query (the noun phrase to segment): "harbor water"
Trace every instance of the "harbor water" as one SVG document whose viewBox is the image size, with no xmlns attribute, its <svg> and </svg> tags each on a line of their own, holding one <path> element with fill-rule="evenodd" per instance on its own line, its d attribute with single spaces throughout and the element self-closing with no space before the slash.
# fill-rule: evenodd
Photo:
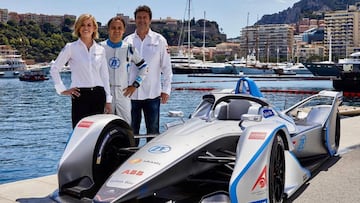
<svg viewBox="0 0 360 203">
<path fill-rule="evenodd" d="M 69 97 L 57 95 L 51 79 L 43 82 L 24 82 L 14 77 L 14 79 L 0 79 L 0 184 L 26 179 L 48 175 L 56 173 L 57 165 L 65 146 L 69 136 L 72 132 L 71 123 L 71 102 Z M 179 118 L 168 117 L 168 111 L 173 110 L 179 110 L 183 111 L 186 119 L 192 112 L 201 100 L 202 96 L 212 89 L 216 90 L 234 88 L 236 84 L 237 78 L 223 77 L 189 77 L 186 75 L 174 75 L 171 98 L 167 104 L 161 105 L 161 132 L 166 129 L 162 126 L 166 123 L 174 121 Z M 287 89 L 317 91 L 324 89 L 332 89 L 332 84 L 330 80 L 321 80 L 317 81 L 313 80 L 288 80 L 284 81 L 272 80 L 255 80 L 260 89 Z M 288 107 L 309 95 L 303 94 L 275 93 L 265 92 L 264 96 L 269 102 L 273 104 L 281 110 Z M 63 74 L 63 78 L 67 86 L 70 82 L 70 75 Z M 142 126 L 142 133 L 144 133 L 144 127 Z"/>
</svg>

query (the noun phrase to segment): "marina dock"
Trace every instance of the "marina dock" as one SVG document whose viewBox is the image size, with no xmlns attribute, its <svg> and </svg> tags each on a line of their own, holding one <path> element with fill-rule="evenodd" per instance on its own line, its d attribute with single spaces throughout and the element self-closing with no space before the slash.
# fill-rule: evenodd
<svg viewBox="0 0 360 203">
<path fill-rule="evenodd" d="M 343 198 L 344 194 L 352 194 L 347 197 L 350 200 L 358 200 L 354 202 L 360 202 L 360 195 L 359 191 L 360 185 L 360 160 L 358 156 L 360 149 L 360 141 L 358 132 L 360 132 L 360 116 L 350 117 L 341 119 L 341 136 L 339 152 L 339 159 L 336 163 L 325 170 L 321 170 L 313 179 L 311 179 L 304 190 L 293 202 L 305 202 L 308 200 L 312 202 L 324 203 L 333 202 L 353 202 Z M 48 176 L 31 179 L 8 183 L 0 185 L 0 203 L 14 203 L 19 198 L 44 197 L 54 192 L 57 188 L 57 176 L 55 175 Z M 341 184 L 341 189 L 333 190 L 328 190 L 324 188 L 339 188 L 338 182 L 343 182 L 345 176 L 353 182 L 346 182 L 346 184 Z M 332 181 L 328 181 L 329 176 L 331 176 Z M 333 174 L 337 175 L 330 175 L 328 173 Z M 329 201 L 330 198 L 334 201 Z M 325 197 L 319 197 L 323 195 Z"/>
<path fill-rule="evenodd" d="M 295 75 L 289 75 L 269 74 L 265 74 L 251 75 L 231 74 L 189 74 L 188 77 L 214 77 L 231 78 L 248 77 L 255 80 L 265 79 L 270 80 L 331 80 L 337 77 L 332 76 L 316 76 L 303 74 Z"/>
</svg>

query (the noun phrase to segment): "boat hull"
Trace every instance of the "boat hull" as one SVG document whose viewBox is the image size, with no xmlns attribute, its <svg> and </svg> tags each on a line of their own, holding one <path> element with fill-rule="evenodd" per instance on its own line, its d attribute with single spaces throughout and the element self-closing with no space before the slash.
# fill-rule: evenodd
<svg viewBox="0 0 360 203">
<path fill-rule="evenodd" d="M 333 79 L 333 88 L 338 91 L 355 92 L 360 92 L 360 73 L 350 72 L 348 73 L 342 73 L 340 77 Z"/>
<path fill-rule="evenodd" d="M 237 66 L 236 68 L 239 73 L 243 73 L 245 75 L 251 75 L 268 74 L 276 74 L 274 70 L 275 69 L 268 68 L 264 68 L 250 67 L 240 66 L 242 67 Z"/>
<path fill-rule="evenodd" d="M 304 64 L 307 69 L 315 76 L 338 76 L 340 75 L 340 71 L 337 67 L 336 64 L 332 63 L 317 63 L 313 62 L 315 63 L 306 63 Z"/>
<path fill-rule="evenodd" d="M 212 73 L 211 69 L 209 68 L 195 68 L 179 67 L 173 67 L 172 70 L 173 74 L 185 74 L 202 73 Z"/>
<path fill-rule="evenodd" d="M 231 66 L 226 66 L 224 67 L 213 67 L 211 68 L 211 72 L 215 74 L 238 74 L 239 72 L 235 67 Z"/>
<path fill-rule="evenodd" d="M 39 69 L 35 70 L 25 71 L 24 73 L 20 74 L 19 79 L 21 81 L 33 82 L 49 80 L 49 76 L 48 78 L 45 72 L 45 69 Z"/>
</svg>

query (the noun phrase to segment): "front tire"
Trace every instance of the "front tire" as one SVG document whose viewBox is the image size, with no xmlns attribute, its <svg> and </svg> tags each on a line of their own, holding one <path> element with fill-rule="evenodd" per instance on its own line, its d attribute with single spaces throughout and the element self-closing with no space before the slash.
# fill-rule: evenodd
<svg viewBox="0 0 360 203">
<path fill-rule="evenodd" d="M 283 202 L 284 195 L 285 175 L 285 157 L 284 150 L 285 148 L 283 139 L 279 133 L 277 133 L 272 144 L 271 155 L 270 159 L 269 172 L 269 195 L 270 203 L 281 202 Z"/>
<path fill-rule="evenodd" d="M 93 158 L 93 180 L 95 185 L 94 189 L 95 189 L 93 196 L 97 191 L 105 182 L 110 175 L 132 154 L 129 154 L 119 150 L 123 148 L 134 146 L 134 140 L 132 130 L 127 126 L 122 125 L 118 123 L 111 123 L 105 127 L 100 135 L 95 148 Z"/>
</svg>

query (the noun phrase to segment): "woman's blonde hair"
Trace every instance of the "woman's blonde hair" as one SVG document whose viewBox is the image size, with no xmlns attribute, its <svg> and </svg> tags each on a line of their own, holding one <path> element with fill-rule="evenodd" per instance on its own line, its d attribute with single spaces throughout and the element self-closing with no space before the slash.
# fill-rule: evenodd
<svg viewBox="0 0 360 203">
<path fill-rule="evenodd" d="M 98 25 L 96 21 L 95 17 L 90 14 L 81 14 L 76 21 L 74 26 L 74 30 L 72 34 L 76 37 L 80 37 L 80 30 L 81 26 L 85 20 L 91 19 L 95 27 L 95 30 L 93 34 L 92 33 L 92 38 L 94 39 L 98 39 L 99 37 L 98 29 Z"/>
</svg>

